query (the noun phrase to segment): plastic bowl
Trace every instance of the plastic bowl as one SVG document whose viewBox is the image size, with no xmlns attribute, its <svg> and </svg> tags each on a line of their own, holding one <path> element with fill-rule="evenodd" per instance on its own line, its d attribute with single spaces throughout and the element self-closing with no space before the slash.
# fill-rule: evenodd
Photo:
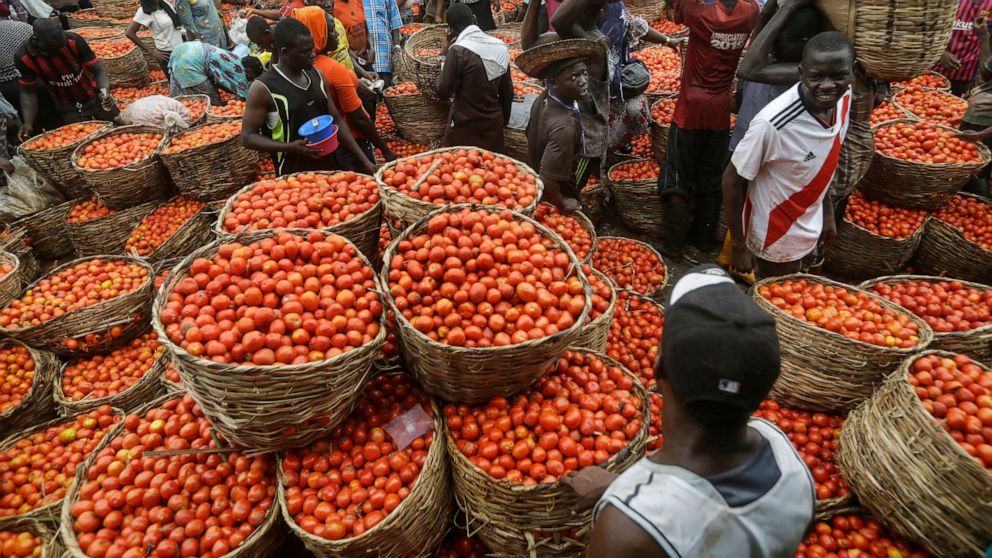
<svg viewBox="0 0 992 558">
<path fill-rule="evenodd" d="M 325 156 L 335 151 L 339 147 L 339 142 L 337 134 L 338 130 L 338 126 L 334 125 L 329 136 L 322 140 L 315 142 L 309 142 L 307 146 L 318 150 L 321 156 Z"/>
<path fill-rule="evenodd" d="M 333 123 L 334 121 L 333 117 L 329 115 L 323 115 L 307 121 L 298 129 L 299 135 L 306 139 L 308 143 L 314 143 L 322 141 L 330 137 L 336 128 Z"/>
</svg>

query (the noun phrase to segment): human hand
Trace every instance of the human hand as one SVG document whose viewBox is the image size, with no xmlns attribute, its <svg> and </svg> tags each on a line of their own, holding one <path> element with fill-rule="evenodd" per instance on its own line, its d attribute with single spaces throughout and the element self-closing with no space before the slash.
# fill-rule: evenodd
<svg viewBox="0 0 992 558">
<path fill-rule="evenodd" d="M 384 158 L 387 162 L 395 161 L 397 157 L 393 150 L 387 146 L 384 150 L 381 150 Z"/>
<path fill-rule="evenodd" d="M 153 52 L 153 56 L 155 60 L 161 63 L 166 63 L 169 61 L 169 57 L 167 54 L 155 49 Z"/>
<path fill-rule="evenodd" d="M 31 125 L 24 123 L 26 124 L 22 124 L 18 132 L 18 138 L 23 142 L 30 138 L 34 135 L 33 128 Z"/>
<path fill-rule="evenodd" d="M 822 247 L 827 248 L 831 245 L 837 236 L 837 230 L 835 220 L 832 215 L 824 215 L 823 224 L 823 229 L 821 232 L 818 244 Z"/>
<path fill-rule="evenodd" d="M 959 131 L 956 137 L 965 141 L 976 142 L 982 141 L 982 137 L 981 132 L 977 131 Z"/>
<path fill-rule="evenodd" d="M 287 145 L 285 152 L 296 155 L 316 159 L 320 157 L 319 151 L 310 147 L 304 139 L 297 139 Z"/>
<path fill-rule="evenodd" d="M 961 63 L 959 59 L 954 55 L 948 52 L 944 52 L 941 56 L 939 60 L 940 65 L 947 69 L 956 71 L 961 68 Z"/>
<path fill-rule="evenodd" d="M 105 111 L 111 111 L 115 106 L 114 98 L 110 95 L 105 93 L 101 93 L 99 97 L 100 98 L 101 106 Z"/>
<path fill-rule="evenodd" d="M 618 476 L 600 467 L 587 467 L 576 473 L 562 478 L 561 483 L 572 489 L 578 497 L 574 510 L 579 513 L 593 508 L 612 483 Z"/>
<path fill-rule="evenodd" d="M 754 270 L 754 258 L 750 251 L 744 246 L 740 246 L 732 245 L 731 250 L 731 267 L 739 272 L 746 274 Z"/>
</svg>

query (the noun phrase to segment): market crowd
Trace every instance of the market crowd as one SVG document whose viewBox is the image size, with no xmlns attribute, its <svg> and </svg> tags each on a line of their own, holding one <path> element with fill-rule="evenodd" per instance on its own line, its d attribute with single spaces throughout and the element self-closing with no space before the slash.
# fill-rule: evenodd
<svg viewBox="0 0 992 558">
<path fill-rule="evenodd" d="M 228 95 L 246 101 L 241 137 L 247 147 L 271 155 L 278 175 L 315 169 L 374 172 L 377 148 L 387 161 L 396 158 L 375 126 L 376 105 L 394 78 L 400 26 L 411 21 L 445 21 L 448 25 L 436 90 L 452 104 L 442 143 L 503 151 L 505 126 L 512 120 L 526 122 L 528 161 L 544 182 L 544 199 L 566 212 L 581 210 L 580 190 L 649 126 L 648 69 L 630 55 L 642 41 L 684 49 L 683 76 L 658 184 L 664 223 L 658 240 L 668 258 L 699 263 L 723 244 L 722 264 L 738 277 L 767 277 L 798 272 L 817 265 L 835 233 L 835 218 L 854 186 L 849 179 L 858 139 L 870 134 L 869 115 L 887 88 L 860 69 L 850 39 L 831 29 L 809 0 L 666 0 L 671 19 L 688 27 L 688 42 L 659 33 L 616 0 L 531 0 L 520 14 L 522 52 L 513 63 L 546 89 L 514 103 L 510 51 L 501 40 L 485 32 L 496 28 L 490 0 L 456 2 L 408 0 L 289 0 L 283 5 L 243 5 L 248 45 L 234 43 L 214 3 L 208 0 L 140 0 L 125 35 L 159 63 L 173 94 L 204 94 L 220 105 Z M 779 374 L 779 351 L 774 321 L 735 285 L 731 275 L 712 264 L 696 267 L 675 285 L 668 310 L 657 375 L 664 398 L 665 446 L 618 477 L 593 466 L 566 480 L 596 515 L 589 556 L 792 556 L 813 516 L 815 497 L 811 475 L 780 430 L 752 416 Z M 38 132 L 89 119 L 113 121 L 121 118 L 107 72 L 83 37 L 67 29 L 66 12 L 90 6 L 84 2 L 55 9 L 38 0 L 0 0 L 0 142 L 0 165 L 9 170 L 8 148 Z M 992 140 L 992 81 L 992 60 L 987 17 L 991 0 L 962 0 L 951 41 L 935 69 L 950 78 L 955 94 L 970 96 L 961 137 L 974 141 Z M 301 125 L 325 114 L 338 123 L 339 149 L 324 157 L 300 134 Z M 980 177 L 968 189 L 987 196 L 988 184 Z M 138 40 L 141 27 L 152 32 L 153 47 Z M 721 236 L 721 213 L 729 230 Z"/>
</svg>

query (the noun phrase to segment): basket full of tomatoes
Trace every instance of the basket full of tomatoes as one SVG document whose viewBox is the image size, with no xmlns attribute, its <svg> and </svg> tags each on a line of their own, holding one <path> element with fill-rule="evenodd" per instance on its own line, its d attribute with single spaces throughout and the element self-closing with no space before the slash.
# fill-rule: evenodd
<svg viewBox="0 0 992 558">
<path fill-rule="evenodd" d="M 943 75 L 932 70 L 928 70 L 923 73 L 910 79 L 891 83 L 892 88 L 897 89 L 906 89 L 914 87 L 930 90 L 934 90 L 947 93 L 951 92 L 951 84 L 949 79 Z"/>
<path fill-rule="evenodd" d="M 584 264 L 589 263 L 597 245 L 598 240 L 595 225 L 580 211 L 569 214 L 564 214 L 556 207 L 548 203 L 542 202 L 535 211 L 534 219 L 558 234 L 566 241 L 577 257 Z"/>
<path fill-rule="evenodd" d="M 885 122 L 875 127 L 875 155 L 861 185 L 867 197 L 894 206 L 910 209 L 937 210 L 946 205 L 959 190 L 992 159 L 989 149 L 981 143 L 972 143 L 956 138 L 958 130 L 931 122 L 898 119 Z"/>
<path fill-rule="evenodd" d="M 255 177 L 259 156 L 258 152 L 245 147 L 240 139 L 241 125 L 240 120 L 228 120 L 222 122 L 203 124 L 184 131 L 169 138 L 159 156 L 174 184 L 183 195 L 205 202 L 225 199 Z"/>
<path fill-rule="evenodd" d="M 155 209 L 155 202 L 146 203 L 118 211 L 110 209 L 96 197 L 92 197 L 75 203 L 65 216 L 65 227 L 71 246 L 75 251 L 77 257 L 82 257 L 107 253 L 122 253 L 131 231 L 149 214 Z"/>
<path fill-rule="evenodd" d="M 855 192 L 847 200 L 843 218 L 837 226 L 837 236 L 826 252 L 825 267 L 831 272 L 845 277 L 861 279 L 898 272 L 911 260 L 924 233 L 925 223 L 928 213 L 923 210 L 905 209 L 866 199 L 863 193 Z"/>
<path fill-rule="evenodd" d="M 674 111 L 677 100 L 677 93 L 665 96 L 655 102 L 651 106 L 651 112 L 650 135 L 652 142 L 652 149 L 655 160 L 662 162 L 666 161 L 667 155 L 668 138 L 670 127 L 674 119 Z"/>
<path fill-rule="evenodd" d="M 617 302 L 617 293 L 611 280 L 604 274 L 586 264 L 582 268 L 589 281 L 592 294 L 592 305 L 587 322 L 584 326 L 578 339 L 573 342 L 573 346 L 590 350 L 601 353 L 605 351 L 613 317 Z"/>
<path fill-rule="evenodd" d="M 495 396 L 509 396 L 527 387 L 579 337 L 591 309 L 591 291 L 589 282 L 572 250 L 559 236 L 531 218 L 508 210 L 496 211 L 459 204 L 440 209 L 407 229 L 386 249 L 381 278 L 388 292 L 387 300 L 395 315 L 402 354 L 407 365 L 429 395 L 470 404 L 483 402 Z"/>
<path fill-rule="evenodd" d="M 0 251 L 0 306 L 4 306 L 20 295 L 21 289 L 20 260 L 12 254 L 4 251 Z"/>
<path fill-rule="evenodd" d="M 31 245 L 38 257 L 45 260 L 58 259 L 71 253 L 73 249 L 72 244 L 66 241 L 68 234 L 66 219 L 68 213 L 76 204 L 78 200 L 71 199 L 63 203 L 52 206 L 19 219 L 14 223 L 23 225 L 31 238 Z"/>
<path fill-rule="evenodd" d="M 919 543 L 936 555 L 956 556 L 981 555 L 987 548 L 992 525 L 992 370 L 967 356 L 941 351 L 928 351 L 906 359 L 895 375 L 891 375 L 869 400 L 850 414 L 842 432 L 838 459 L 843 474 L 864 507 L 877 517 L 885 517 L 887 525 L 898 535 Z"/>
<path fill-rule="evenodd" d="M 210 210 L 204 202 L 183 196 L 178 196 L 161 205 L 144 217 L 136 227 L 132 229 L 124 246 L 125 253 L 142 258 L 151 263 L 156 263 L 180 258 L 212 239 L 212 223 L 216 214 Z"/>
<path fill-rule="evenodd" d="M 213 425 L 230 443 L 260 451 L 273 451 L 307 444 L 325 435 L 347 417 L 385 340 L 384 311 L 374 274 L 367 259 L 344 237 L 315 230 L 282 229 L 246 232 L 231 240 L 218 240 L 190 254 L 166 278 L 153 307 L 153 326 L 172 356 L 186 390 L 193 396 Z"/>
<path fill-rule="evenodd" d="M 931 555 L 923 551 L 917 546 L 895 537 L 877 520 L 860 515 L 864 510 L 848 510 L 833 513 L 828 516 L 817 516 L 815 523 L 810 526 L 806 535 L 799 545 L 793 558 L 931 558 Z"/>
<path fill-rule="evenodd" d="M 873 279 L 861 284 L 860 288 L 874 292 L 918 315 L 930 325 L 934 332 L 934 338 L 929 348 L 967 354 L 984 362 L 992 362 L 992 286 L 943 277 L 912 275 L 896 275 Z"/>
<path fill-rule="evenodd" d="M 68 199 L 84 198 L 91 195 L 87 184 L 71 163 L 71 155 L 79 145 L 95 134 L 111 127 L 111 123 L 100 121 L 88 121 L 68 125 L 37 135 L 22 143 L 18 148 L 18 153 L 22 155 L 31 167 L 40 173 Z"/>
<path fill-rule="evenodd" d="M 401 57 L 403 70 L 409 78 L 414 81 L 418 88 L 427 98 L 437 101 L 444 101 L 437 95 L 437 80 L 441 72 L 441 47 L 449 31 L 447 25 L 440 24 L 426 26 L 410 35 L 404 44 Z"/>
<path fill-rule="evenodd" d="M 600 237 L 600 242 L 593 254 L 592 261 L 593 266 L 607 277 L 613 285 L 620 289 L 626 289 L 661 302 L 663 292 L 668 280 L 667 268 L 660 254 L 650 244 L 625 237 L 604 237 Z"/>
<path fill-rule="evenodd" d="M 160 151 L 166 144 L 168 138 L 165 130 L 154 126 L 142 125 L 131 125 L 109 129 L 95 134 L 77 147 L 71 157 L 72 165 L 91 189 L 107 207 L 118 210 L 165 198 L 170 189 L 169 176 L 158 155 Z"/>
<path fill-rule="evenodd" d="M 55 406 L 52 396 L 53 380 L 59 366 L 58 360 L 50 352 L 37 350 L 12 339 L 0 340 L 0 378 L 4 378 L 0 386 L 0 422 L 7 432 L 34 426 L 54 416 Z"/>
<path fill-rule="evenodd" d="M 448 449 L 452 462 L 456 501 L 467 516 L 468 531 L 477 533 L 485 544 L 505 556 L 526 556 L 536 550 L 538 555 L 578 555 L 583 549 L 580 537 L 567 537 L 566 531 L 584 532 L 592 523 L 591 511 L 575 515 L 576 494 L 560 482 L 564 476 L 588 467 L 601 466 L 619 474 L 643 456 L 650 414 L 647 392 L 633 374 L 604 355 L 583 350 L 567 350 L 533 386 L 510 398 L 497 397 L 477 406 L 449 404 L 444 407 Z M 549 554 L 537 550 L 543 545 L 557 549 Z M 550 537 L 538 536 L 545 531 L 551 533 Z"/>
<path fill-rule="evenodd" d="M 781 347 L 781 372 L 770 396 L 781 403 L 798 409 L 826 412 L 846 412 L 868 397 L 876 386 L 899 367 L 906 357 L 925 348 L 933 340 L 933 331 L 924 320 L 878 295 L 819 276 L 796 274 L 790 276 L 766 279 L 754 284 L 753 296 L 758 305 L 774 316 Z"/>
<path fill-rule="evenodd" d="M 128 38 L 121 37 L 95 40 L 88 43 L 105 68 L 112 85 L 117 87 L 138 86 L 146 86 L 150 81 L 147 63 L 143 55 L 143 51 Z"/>
<path fill-rule="evenodd" d="M 0 531 L 0 556 L 7 558 L 61 558 L 64 551 L 58 535 L 58 526 L 46 521 L 42 521 L 31 519 L 25 519 L 10 527 Z"/>
<path fill-rule="evenodd" d="M 933 213 L 927 223 L 914 260 L 920 270 L 930 274 L 947 276 L 986 283 L 992 278 L 992 204 L 984 198 L 967 193 L 959 193 L 954 196 L 946 206 Z"/>
<path fill-rule="evenodd" d="M 316 557 L 373 556 L 384 558 L 403 558 L 426 555 L 440 543 L 451 524 L 454 507 L 444 425 L 437 408 L 405 373 L 379 375 L 370 381 L 350 417 L 328 436 L 307 447 L 285 451 L 279 463 L 279 499 L 286 523 Z"/>
<path fill-rule="evenodd" d="M 385 103 L 400 136 L 408 141 L 424 144 L 429 144 L 439 139 L 444 135 L 448 122 L 450 107 L 450 103 L 431 100 L 423 95 L 413 82 L 400 82 L 386 89 L 383 93 Z"/>
<path fill-rule="evenodd" d="M 660 231 L 662 224 L 662 206 L 658 185 L 660 166 L 656 159 L 632 159 L 614 164 L 609 170 L 606 176 L 611 198 L 624 224 L 639 231 L 653 233 Z"/>
</svg>

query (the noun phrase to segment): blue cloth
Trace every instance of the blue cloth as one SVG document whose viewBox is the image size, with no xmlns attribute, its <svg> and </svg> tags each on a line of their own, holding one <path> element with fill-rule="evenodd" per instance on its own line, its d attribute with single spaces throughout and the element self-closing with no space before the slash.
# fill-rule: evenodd
<svg viewBox="0 0 992 558">
<path fill-rule="evenodd" d="M 174 49 L 169 61 L 170 77 L 183 89 L 190 89 L 209 80 L 215 85 L 233 94 L 242 99 L 246 98 L 248 85 L 240 60 L 229 52 L 198 41 L 192 41 L 181 44 Z"/>
<path fill-rule="evenodd" d="M 372 57 L 372 66 L 374 71 L 378 73 L 384 72 L 389 73 L 393 72 L 392 53 L 393 42 L 391 32 L 402 27 L 401 16 L 395 0 L 363 0 L 369 46 Z"/>
<path fill-rule="evenodd" d="M 629 62 L 629 42 L 627 36 L 627 20 L 629 16 L 625 14 L 625 8 L 622 1 L 609 3 L 599 25 L 599 31 L 609 39 L 609 49 L 608 56 L 611 67 L 610 72 L 610 97 L 621 97 L 621 75 L 623 67 Z"/>
<path fill-rule="evenodd" d="M 176 11 L 185 29 L 196 32 L 202 41 L 219 48 L 227 48 L 227 40 L 222 21 L 212 0 L 177 0 L 175 4 Z"/>
</svg>

